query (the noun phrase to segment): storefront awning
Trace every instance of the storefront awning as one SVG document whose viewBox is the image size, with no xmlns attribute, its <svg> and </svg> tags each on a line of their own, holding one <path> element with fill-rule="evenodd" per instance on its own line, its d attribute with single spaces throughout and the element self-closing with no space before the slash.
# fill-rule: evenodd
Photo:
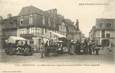
<svg viewBox="0 0 115 73">
<path fill-rule="evenodd" d="M 17 39 L 18 40 L 27 40 L 21 37 L 14 36 L 10 36 L 7 41 L 11 43 L 15 43 Z"/>
<path fill-rule="evenodd" d="M 51 31 L 50 32 L 60 38 L 63 37 L 67 38 L 66 37 L 66 36 L 55 32 Z"/>
</svg>

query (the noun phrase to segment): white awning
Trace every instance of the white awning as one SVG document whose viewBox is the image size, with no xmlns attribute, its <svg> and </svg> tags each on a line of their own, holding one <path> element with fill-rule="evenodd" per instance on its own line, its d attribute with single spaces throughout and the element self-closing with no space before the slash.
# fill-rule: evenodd
<svg viewBox="0 0 115 73">
<path fill-rule="evenodd" d="M 27 40 L 21 37 L 14 36 L 10 36 L 7 41 L 11 43 L 15 43 L 17 39 L 18 40 Z"/>
<path fill-rule="evenodd" d="M 50 31 L 51 33 L 61 38 L 61 37 L 65 37 L 66 39 L 66 36 L 52 31 Z"/>
<path fill-rule="evenodd" d="M 27 40 L 25 38 L 21 37 L 13 36 L 8 37 L 11 39 L 18 40 Z"/>
</svg>

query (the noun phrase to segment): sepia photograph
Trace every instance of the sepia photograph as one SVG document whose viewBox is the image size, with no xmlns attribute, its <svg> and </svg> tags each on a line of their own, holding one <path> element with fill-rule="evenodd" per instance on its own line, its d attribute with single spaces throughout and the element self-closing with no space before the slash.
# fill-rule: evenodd
<svg viewBox="0 0 115 73">
<path fill-rule="evenodd" d="M 4 64 L 6 65 L 13 64 L 17 67 L 21 65 L 22 66 L 42 66 L 98 66 L 107 64 L 108 65 L 114 65 L 115 39 L 115 10 L 114 6 L 115 0 L 62 0 L 0 0 L 0 64 Z M 19 71 L 12 72 L 6 71 L 2 71 L 2 73 L 22 73 Z"/>
</svg>

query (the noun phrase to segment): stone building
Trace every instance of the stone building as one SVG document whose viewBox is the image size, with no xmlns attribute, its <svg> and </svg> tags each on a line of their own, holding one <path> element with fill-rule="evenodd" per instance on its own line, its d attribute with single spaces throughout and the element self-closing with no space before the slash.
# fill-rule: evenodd
<svg viewBox="0 0 115 73">
<path fill-rule="evenodd" d="M 20 36 L 33 41 L 37 48 L 38 46 L 39 48 L 40 39 L 43 39 L 45 41 L 51 39 L 57 39 L 61 37 L 62 37 L 72 40 L 76 40 L 80 39 L 81 31 L 80 33 L 79 26 L 79 22 L 76 22 L 76 25 L 73 25 L 73 22 L 69 19 L 65 19 L 64 16 L 61 15 L 57 13 L 57 9 L 45 10 L 45 11 L 40 9 L 33 6 L 26 6 L 28 7 L 23 7 L 20 12 L 19 15 L 15 16 L 11 16 L 8 18 L 3 20 L 2 27 L 3 27 L 2 31 L 3 35 L 4 39 L 3 37 L 4 40 L 8 38 L 10 36 Z"/>
<path fill-rule="evenodd" d="M 65 22 L 66 24 L 67 22 L 67 39 L 76 41 L 79 40 L 79 42 L 82 38 L 82 34 L 79 28 L 79 22 L 77 18 L 76 22 L 74 26 L 74 23 L 67 19 Z"/>
<path fill-rule="evenodd" d="M 62 16 L 61 18 L 61 15 L 57 14 L 57 9 L 53 9 L 45 11 L 44 11 L 33 6 L 29 6 L 22 8 L 22 9 L 19 14 L 18 17 L 18 23 L 19 25 L 17 31 L 17 36 L 25 37 L 26 38 L 30 39 L 34 41 L 34 45 L 36 45 L 40 46 L 37 44 L 41 42 L 38 40 L 42 39 L 46 40 L 50 39 L 54 39 L 58 38 L 59 34 L 58 36 L 59 32 L 58 34 L 59 30 L 58 32 L 59 28 L 59 25 L 63 22 L 61 21 L 65 18 Z"/>
<path fill-rule="evenodd" d="M 5 40 L 10 36 L 17 36 L 17 27 L 18 25 L 17 20 L 17 16 L 12 16 L 14 17 L 7 18 L 2 20 L 2 25 L 1 23 L 2 29 L 2 46 L 4 47 Z"/>
<path fill-rule="evenodd" d="M 2 21 L 3 19 L 0 15 L 0 50 L 2 47 Z"/>
<path fill-rule="evenodd" d="M 103 18 L 100 18 L 96 19 L 96 25 L 93 27 L 92 28 L 89 34 L 91 40 L 92 39 L 97 40 L 98 44 L 99 44 L 103 46 L 115 46 L 115 19 L 107 19 Z"/>
</svg>

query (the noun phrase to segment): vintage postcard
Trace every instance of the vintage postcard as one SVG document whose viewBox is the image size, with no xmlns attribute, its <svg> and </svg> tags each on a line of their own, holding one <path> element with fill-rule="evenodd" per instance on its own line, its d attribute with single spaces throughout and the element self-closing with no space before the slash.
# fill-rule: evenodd
<svg viewBox="0 0 115 73">
<path fill-rule="evenodd" d="M 68 73 L 72 72 L 73 73 L 114 73 L 114 64 L 115 56 L 114 57 L 115 48 L 115 0 L 0 0 L 0 73 L 46 73 L 50 72 L 51 73 L 64 73 L 64 72 Z"/>
</svg>

